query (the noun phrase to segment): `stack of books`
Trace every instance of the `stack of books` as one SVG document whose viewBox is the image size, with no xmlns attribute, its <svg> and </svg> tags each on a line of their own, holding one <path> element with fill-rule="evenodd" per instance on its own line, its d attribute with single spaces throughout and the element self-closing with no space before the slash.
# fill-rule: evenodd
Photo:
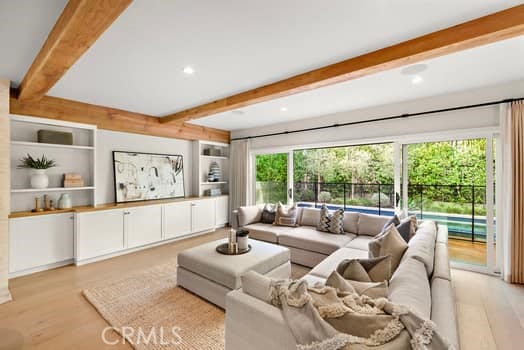
<svg viewBox="0 0 524 350">
<path fill-rule="evenodd" d="M 80 174 L 72 173 L 66 173 L 68 174 L 64 174 L 63 185 L 63 187 L 83 187 L 84 185 L 84 181 L 81 176 Z"/>
</svg>

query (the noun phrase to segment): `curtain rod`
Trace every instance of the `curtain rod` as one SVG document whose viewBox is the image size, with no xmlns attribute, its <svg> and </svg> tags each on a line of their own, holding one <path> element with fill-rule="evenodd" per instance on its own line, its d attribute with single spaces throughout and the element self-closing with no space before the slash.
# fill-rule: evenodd
<svg viewBox="0 0 524 350">
<path fill-rule="evenodd" d="M 507 99 L 506 99 L 482 103 L 445 108 L 414 113 L 408 113 L 385 117 L 342 123 L 336 123 L 334 124 L 294 130 L 271 133 L 244 137 L 232 138 L 231 141 L 244 140 L 273 136 L 286 135 L 296 133 L 320 130 L 355 125 L 384 121 L 408 118 L 452 111 L 460 110 L 483 107 L 504 103 L 508 103 L 516 101 L 524 100 L 524 97 Z"/>
</svg>

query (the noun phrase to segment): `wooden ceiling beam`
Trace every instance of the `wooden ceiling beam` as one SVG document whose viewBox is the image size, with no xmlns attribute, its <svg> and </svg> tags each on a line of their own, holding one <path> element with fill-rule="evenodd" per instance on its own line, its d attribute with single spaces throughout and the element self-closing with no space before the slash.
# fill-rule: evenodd
<svg viewBox="0 0 524 350">
<path fill-rule="evenodd" d="M 205 140 L 229 143 L 230 137 L 230 132 L 186 123 L 170 125 L 164 125 L 160 123 L 159 118 L 147 115 L 96 105 L 49 96 L 44 96 L 38 101 L 22 101 L 18 99 L 16 91 L 12 90 L 10 97 L 10 113 L 20 115 L 39 117 L 97 125 L 101 129 L 172 138 L 191 140 Z"/>
<path fill-rule="evenodd" d="M 165 116 L 161 118 L 161 123 L 178 122 L 184 122 L 274 99 L 279 98 L 354 79 L 445 55 L 514 37 L 524 35 L 524 4 L 514 7 L 419 37 L 385 48 L 301 74 L 267 85 Z"/>
<path fill-rule="evenodd" d="M 19 88 L 19 100 L 37 100 L 43 97 L 65 73 L 89 48 L 129 5 L 133 0 L 69 0 L 63 11 L 22 81 Z"/>
</svg>

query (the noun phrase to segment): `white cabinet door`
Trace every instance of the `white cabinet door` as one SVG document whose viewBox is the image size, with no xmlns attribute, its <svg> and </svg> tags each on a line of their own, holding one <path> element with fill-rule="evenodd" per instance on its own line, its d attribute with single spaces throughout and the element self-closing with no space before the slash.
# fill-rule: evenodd
<svg viewBox="0 0 524 350">
<path fill-rule="evenodd" d="M 229 219 L 229 197 L 227 196 L 216 197 L 216 226 L 222 226 L 228 223 Z"/>
<path fill-rule="evenodd" d="M 11 273 L 39 267 L 72 259 L 74 252 L 74 222 L 72 213 L 64 213 L 12 219 L 9 220 L 9 272 Z"/>
<path fill-rule="evenodd" d="M 124 210 L 126 239 L 127 243 L 126 247 L 131 248 L 140 246 L 155 242 L 160 241 L 162 237 L 162 210 L 161 205 L 156 205 L 152 206 L 147 206 L 130 208 Z"/>
<path fill-rule="evenodd" d="M 124 249 L 125 245 L 124 240 L 124 217 L 122 208 L 117 210 L 105 210 L 92 212 L 80 213 L 76 214 L 77 225 L 76 229 L 77 247 L 77 254 L 76 259 L 81 260 L 112 253 Z"/>
<path fill-rule="evenodd" d="M 210 230 L 215 228 L 216 204 L 215 199 L 211 198 L 209 199 L 205 199 L 193 201 L 192 206 L 192 232 L 198 232 Z"/>
<path fill-rule="evenodd" d="M 173 238 L 185 235 L 191 233 L 191 224 L 192 206 L 190 201 L 183 201 L 185 202 L 173 203 L 164 205 L 163 211 L 164 229 L 164 238 L 167 239 Z"/>
</svg>

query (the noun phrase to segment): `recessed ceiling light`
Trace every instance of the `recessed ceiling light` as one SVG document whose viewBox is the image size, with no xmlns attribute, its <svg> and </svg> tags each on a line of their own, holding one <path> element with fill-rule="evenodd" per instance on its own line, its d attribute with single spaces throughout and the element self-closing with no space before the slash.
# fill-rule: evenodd
<svg viewBox="0 0 524 350">
<path fill-rule="evenodd" d="M 184 66 L 183 72 L 186 74 L 190 75 L 194 74 L 195 70 L 190 66 L 186 66 L 185 68 Z"/>
<path fill-rule="evenodd" d="M 421 76 L 417 75 L 413 77 L 411 81 L 414 84 L 418 84 L 422 82 L 423 80 L 423 78 Z"/>
<path fill-rule="evenodd" d="M 401 74 L 404 75 L 415 75 L 427 70 L 428 66 L 425 64 L 414 64 L 416 65 L 412 65 L 405 67 L 401 70 Z"/>
<path fill-rule="evenodd" d="M 281 106 L 280 111 L 285 112 L 289 109 L 286 107 L 282 107 Z"/>
</svg>

